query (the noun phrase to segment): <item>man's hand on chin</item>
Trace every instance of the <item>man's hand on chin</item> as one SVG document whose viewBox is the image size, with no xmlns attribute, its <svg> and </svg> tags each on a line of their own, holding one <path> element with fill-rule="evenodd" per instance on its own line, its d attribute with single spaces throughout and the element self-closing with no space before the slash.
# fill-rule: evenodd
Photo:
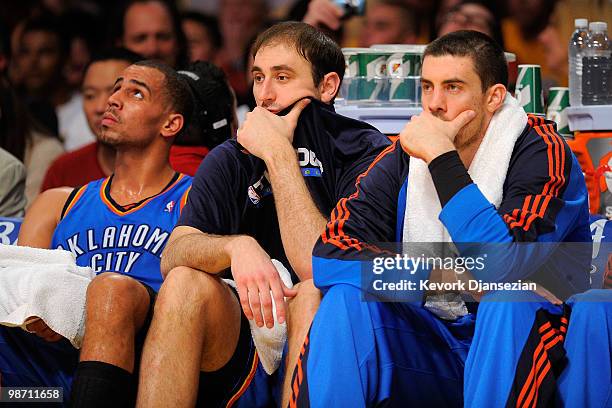
<svg viewBox="0 0 612 408">
<path fill-rule="evenodd" d="M 429 164 L 435 158 L 449 151 L 455 150 L 454 140 L 459 131 L 475 117 L 475 112 L 471 110 L 467 110 L 459 114 L 456 118 L 451 121 L 445 121 L 436 117 L 429 112 L 425 110 L 418 115 L 412 116 L 410 121 L 406 125 L 399 135 L 401 145 L 404 151 L 412 157 L 420 158 Z"/>
<path fill-rule="evenodd" d="M 291 145 L 295 129 L 300 115 L 303 109 L 310 103 L 310 99 L 302 99 L 296 103 L 288 114 L 284 116 L 279 116 L 261 107 L 257 107 L 251 112 L 247 113 L 245 121 L 242 126 L 238 129 L 237 136 L 237 141 L 247 150 L 252 154 L 266 161 L 270 160 L 274 154 L 288 147 L 292 149 Z"/>
</svg>

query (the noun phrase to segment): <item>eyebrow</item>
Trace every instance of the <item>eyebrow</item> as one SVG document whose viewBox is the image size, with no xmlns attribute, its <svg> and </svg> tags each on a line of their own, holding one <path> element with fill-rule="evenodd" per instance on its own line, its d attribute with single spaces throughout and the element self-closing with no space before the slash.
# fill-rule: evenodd
<svg viewBox="0 0 612 408">
<path fill-rule="evenodd" d="M 288 65 L 283 64 L 281 65 L 276 65 L 271 67 L 271 71 L 284 71 L 295 72 L 295 70 Z M 260 67 L 256 66 L 252 66 L 251 72 L 261 72 L 263 71 Z"/>
<path fill-rule="evenodd" d="M 144 88 L 148 91 L 149 94 L 152 94 L 151 90 L 147 84 L 141 81 L 139 81 L 135 79 L 130 79 L 129 82 L 137 85 Z M 123 81 L 123 77 L 119 77 L 115 82 L 113 86 L 113 87 L 117 85 L 119 83 Z"/>
<path fill-rule="evenodd" d="M 465 84 L 467 83 L 463 80 L 458 78 L 452 78 L 442 81 L 442 84 L 459 83 Z M 425 78 L 421 78 L 421 82 L 433 83 L 432 81 Z"/>
</svg>

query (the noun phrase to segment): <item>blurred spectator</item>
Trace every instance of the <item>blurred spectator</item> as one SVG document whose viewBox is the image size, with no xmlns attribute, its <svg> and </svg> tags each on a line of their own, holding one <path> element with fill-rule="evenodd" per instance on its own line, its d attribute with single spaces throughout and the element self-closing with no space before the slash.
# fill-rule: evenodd
<svg viewBox="0 0 612 408">
<path fill-rule="evenodd" d="M 249 41 L 259 33 L 265 24 L 267 13 L 267 8 L 265 0 L 221 0 L 219 12 L 219 22 L 224 45 L 215 62 L 226 74 L 229 82 L 239 101 L 243 101 L 250 91 L 245 80 L 245 68 L 243 60 L 244 53 L 250 45 Z"/>
<path fill-rule="evenodd" d="M 364 29 L 362 31 L 362 45 L 366 47 L 375 44 L 412 44 L 416 42 L 417 38 L 417 26 L 414 13 L 411 8 L 405 1 L 399 0 L 382 0 L 368 5 L 366 12 Z"/>
<path fill-rule="evenodd" d="M 0 77 L 5 76 L 7 73 L 8 68 L 11 55 L 10 42 L 10 37 L 7 29 L 5 25 L 0 21 Z"/>
<path fill-rule="evenodd" d="M 24 165 L 16 158 L 4 149 L 0 148 L 0 163 L 3 163 L 0 167 L 0 217 L 23 217 L 26 203 L 26 199 L 24 193 L 26 174 Z"/>
<path fill-rule="evenodd" d="M 32 203 L 39 191 L 45 172 L 53 160 L 63 152 L 62 144 L 55 136 L 44 131 L 36 121 L 29 117 L 24 107 L 9 84 L 5 79 L 0 79 L 0 137 L 0 147 L 6 150 L 25 164 L 27 174 L 25 191 L 28 205 Z"/>
<path fill-rule="evenodd" d="M 343 31 L 345 11 L 341 7 L 337 5 L 331 0 L 297 0 L 290 10 L 288 16 L 288 20 L 295 21 L 301 21 L 310 25 L 316 27 L 338 43 L 342 43 L 344 31 Z"/>
<path fill-rule="evenodd" d="M 65 64 L 64 69 L 64 76 L 70 89 L 78 91 L 81 87 L 85 69 L 90 60 L 93 49 L 99 44 L 100 40 L 99 36 L 97 32 L 98 26 L 98 20 L 91 14 L 85 12 L 74 10 L 70 10 L 63 14 L 60 19 L 69 42 L 69 50 L 68 59 Z"/>
<path fill-rule="evenodd" d="M 437 33 L 439 37 L 451 32 L 462 30 L 474 30 L 486 34 L 495 40 L 503 49 L 504 43 L 500 25 L 493 11 L 488 7 L 486 2 L 477 0 L 464 0 L 450 9 L 441 19 L 439 28 Z"/>
<path fill-rule="evenodd" d="M 124 69 L 133 63 L 142 60 L 141 56 L 125 49 L 119 48 L 103 52 L 94 57 L 86 69 L 82 87 L 83 101 L 82 109 L 85 113 L 89 127 L 96 136 L 97 141 L 89 144 L 77 150 L 66 153 L 57 158 L 48 169 L 41 187 L 41 192 L 51 188 L 66 186 L 73 187 L 81 186 L 91 181 L 109 176 L 113 172 L 115 157 L 115 150 L 109 145 L 99 139 L 102 117 L 107 108 L 107 101 L 113 89 L 116 80 Z"/>
<path fill-rule="evenodd" d="M 556 29 L 551 23 L 551 17 L 557 0 L 507 0 L 508 16 L 502 20 L 502 31 L 505 42 L 506 50 L 515 53 L 519 64 L 536 64 L 541 65 L 543 84 L 543 89 L 547 89 L 551 86 L 567 86 L 567 44 L 570 37 L 561 39 Z"/>
<path fill-rule="evenodd" d="M 28 20 L 22 25 L 17 41 L 13 61 L 15 69 L 11 71 L 12 81 L 16 86 L 19 94 L 34 117 L 52 133 L 58 133 L 63 140 L 65 149 L 70 150 L 77 148 L 93 140 L 94 136 L 88 129 L 84 115 L 81 108 L 81 95 L 77 92 L 73 92 L 68 85 L 63 75 L 69 55 L 69 44 L 58 20 L 50 17 L 42 17 Z"/>
<path fill-rule="evenodd" d="M 237 128 L 236 109 L 236 99 L 222 70 L 211 62 L 198 61 L 190 65 L 187 70 L 179 71 L 184 77 L 190 88 L 194 97 L 194 110 L 189 128 L 176 138 L 170 152 L 170 163 L 174 169 L 185 174 L 194 175 L 201 162 L 210 149 L 233 137 Z"/>
<path fill-rule="evenodd" d="M 118 32 L 116 34 L 117 42 L 126 48 L 141 55 L 147 59 L 158 59 L 175 68 L 185 67 L 187 60 L 187 47 L 184 34 L 181 28 L 179 16 L 175 6 L 171 1 L 159 0 L 130 0 L 124 7 L 116 28 Z"/>
<path fill-rule="evenodd" d="M 218 52 L 221 48 L 223 44 L 217 18 L 192 11 L 181 14 L 181 22 L 182 28 L 187 40 L 190 62 L 201 61 L 214 61 Z"/>
</svg>

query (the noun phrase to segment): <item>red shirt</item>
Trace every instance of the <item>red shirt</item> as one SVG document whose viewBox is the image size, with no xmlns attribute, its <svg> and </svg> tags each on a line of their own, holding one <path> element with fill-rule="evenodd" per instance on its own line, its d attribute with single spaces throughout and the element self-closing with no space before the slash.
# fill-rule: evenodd
<svg viewBox="0 0 612 408">
<path fill-rule="evenodd" d="M 76 187 L 84 185 L 91 181 L 109 176 L 104 173 L 97 159 L 97 153 L 98 143 L 94 142 L 74 151 L 66 153 L 57 158 L 50 166 L 47 171 L 41 187 L 41 192 L 51 188 L 66 186 L 71 187 Z M 208 152 L 209 148 L 198 146 L 172 146 L 170 152 L 170 164 L 178 172 L 193 176 L 202 160 Z"/>
<path fill-rule="evenodd" d="M 201 162 L 209 151 L 208 147 L 198 146 L 172 146 L 170 152 L 170 165 L 177 171 L 192 176 L 194 176 Z"/>
<path fill-rule="evenodd" d="M 98 144 L 94 142 L 76 150 L 69 152 L 63 154 L 56 159 L 47 170 L 45 177 L 41 186 L 41 192 L 51 188 L 62 187 L 62 186 L 75 187 L 84 185 L 91 181 L 106 177 L 97 159 L 97 150 Z"/>
</svg>

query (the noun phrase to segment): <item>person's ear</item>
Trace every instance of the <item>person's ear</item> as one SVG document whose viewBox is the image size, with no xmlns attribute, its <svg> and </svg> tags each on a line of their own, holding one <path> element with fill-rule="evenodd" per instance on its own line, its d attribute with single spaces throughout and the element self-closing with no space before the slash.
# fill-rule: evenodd
<svg viewBox="0 0 612 408">
<path fill-rule="evenodd" d="M 325 75 L 321 81 L 319 87 L 319 92 L 321 96 L 321 101 L 325 103 L 329 103 L 333 101 L 337 94 L 340 86 L 340 78 L 336 72 L 330 72 Z"/>
<path fill-rule="evenodd" d="M 496 112 L 503 104 L 506 96 L 507 91 L 505 86 L 501 84 L 495 84 L 488 89 L 486 95 L 486 108 L 488 112 L 492 114 Z"/>
<path fill-rule="evenodd" d="M 184 124 L 184 118 L 182 114 L 176 113 L 171 113 L 167 118 L 162 127 L 160 132 L 162 136 L 167 137 L 173 137 L 177 135 L 183 128 Z"/>
</svg>

